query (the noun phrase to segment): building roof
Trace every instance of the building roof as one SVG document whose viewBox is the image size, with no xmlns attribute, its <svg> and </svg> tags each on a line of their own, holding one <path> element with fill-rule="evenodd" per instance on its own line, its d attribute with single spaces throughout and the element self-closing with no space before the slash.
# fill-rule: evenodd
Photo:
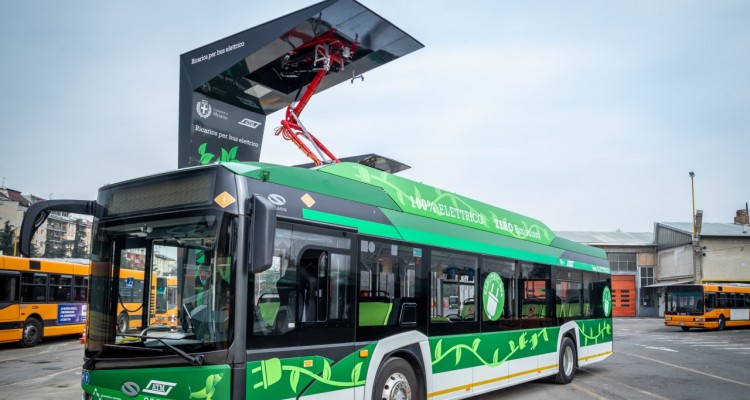
<svg viewBox="0 0 750 400">
<path fill-rule="evenodd" d="M 580 231 L 555 231 L 555 234 L 570 240 L 591 245 L 610 245 L 633 246 L 653 246 L 653 232 L 602 232 Z"/>
<path fill-rule="evenodd" d="M 703 222 L 701 229 L 700 236 L 705 237 L 717 236 L 726 237 L 746 237 L 750 238 L 750 225 L 743 225 L 732 223 L 709 223 Z M 681 231 L 685 233 L 692 234 L 693 230 L 693 224 L 690 222 L 659 222 L 658 225 L 666 226 L 678 231 Z"/>
<path fill-rule="evenodd" d="M 7 198 L 7 201 L 16 202 L 22 205 L 27 207 L 30 205 L 28 200 L 24 198 L 21 192 L 8 188 L 0 188 L 0 192 L 3 194 L 3 198 Z"/>
</svg>

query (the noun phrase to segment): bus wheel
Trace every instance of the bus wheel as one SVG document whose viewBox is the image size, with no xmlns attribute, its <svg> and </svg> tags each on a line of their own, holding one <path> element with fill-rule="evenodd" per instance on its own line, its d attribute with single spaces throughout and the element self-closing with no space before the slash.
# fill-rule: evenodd
<svg viewBox="0 0 750 400">
<path fill-rule="evenodd" d="M 718 328 L 716 328 L 720 331 L 724 330 L 725 326 L 725 319 L 723 315 L 720 315 L 719 319 L 718 320 Z"/>
<path fill-rule="evenodd" d="M 40 321 L 36 318 L 30 317 L 24 322 L 21 341 L 19 342 L 22 347 L 32 347 L 40 342 L 43 334 L 42 325 Z"/>
<path fill-rule="evenodd" d="M 576 354 L 575 343 L 567 336 L 563 338 L 560 349 L 559 360 L 559 371 L 553 378 L 553 382 L 560 384 L 567 384 L 573 381 L 576 370 L 577 357 Z"/>
<path fill-rule="evenodd" d="M 688 331 L 691 329 L 689 328 L 691 327 L 683 326 L 680 328 L 684 331 Z"/>
<path fill-rule="evenodd" d="M 418 382 L 416 376 L 409 363 L 401 358 L 394 357 L 387 360 L 383 365 L 376 379 L 373 394 L 373 400 L 410 400 L 420 398 Z"/>
<path fill-rule="evenodd" d="M 123 334 L 126 333 L 129 327 L 129 318 L 127 314 L 123 313 L 122 313 L 118 316 L 117 323 L 119 332 Z"/>
</svg>

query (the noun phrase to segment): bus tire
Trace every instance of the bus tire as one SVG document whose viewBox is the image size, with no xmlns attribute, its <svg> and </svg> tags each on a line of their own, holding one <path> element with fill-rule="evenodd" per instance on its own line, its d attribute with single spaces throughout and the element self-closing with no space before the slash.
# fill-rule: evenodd
<svg viewBox="0 0 750 400">
<path fill-rule="evenodd" d="M 118 316 L 117 321 L 118 331 L 123 334 L 126 333 L 129 327 L 129 318 L 127 314 L 123 312 Z"/>
<path fill-rule="evenodd" d="M 690 327 L 686 326 L 682 326 L 681 329 L 686 332 L 690 330 Z"/>
<path fill-rule="evenodd" d="M 725 326 L 725 319 L 723 315 L 720 315 L 718 321 L 718 325 L 717 330 L 721 331 L 724 330 Z"/>
<path fill-rule="evenodd" d="M 558 384 L 568 384 L 573 381 L 577 367 L 577 356 L 575 343 L 569 337 L 565 336 L 562 340 L 560 348 L 559 361 L 559 370 L 557 374 L 553 376 L 553 381 Z"/>
<path fill-rule="evenodd" d="M 372 400 L 415 400 L 421 397 L 419 383 L 415 374 L 411 366 L 406 360 L 396 357 L 388 359 L 382 366 L 375 380 L 375 387 L 374 385 Z"/>
<path fill-rule="evenodd" d="M 19 343 L 21 347 L 33 347 L 41 341 L 43 334 L 43 329 L 42 324 L 36 317 L 30 317 L 25 320 L 23 327 L 22 334 L 22 338 Z"/>
</svg>

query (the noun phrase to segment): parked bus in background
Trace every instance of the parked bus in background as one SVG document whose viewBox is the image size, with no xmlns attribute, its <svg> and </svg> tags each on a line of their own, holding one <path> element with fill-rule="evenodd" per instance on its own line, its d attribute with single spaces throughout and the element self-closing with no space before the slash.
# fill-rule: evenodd
<svg viewBox="0 0 750 400">
<path fill-rule="evenodd" d="M 155 319 L 154 323 L 168 326 L 175 329 L 177 325 L 177 318 L 178 308 L 177 299 L 178 295 L 177 276 L 157 276 L 156 292 Z"/>
<path fill-rule="evenodd" d="M 145 274 L 143 270 L 139 270 L 123 268 L 121 270 L 119 287 L 117 320 L 118 330 L 122 333 L 138 330 L 142 327 L 141 319 L 144 305 L 143 294 L 146 283 L 144 279 Z M 160 325 L 176 327 L 177 323 L 177 276 L 158 276 L 152 272 L 151 277 L 151 297 L 148 310 L 149 325 Z"/>
<path fill-rule="evenodd" d="M 735 327 L 750 326 L 750 284 L 732 283 L 706 283 L 702 284 L 685 284 L 666 286 L 666 293 L 665 326 L 679 326 L 686 332 L 691 328 L 700 328 L 722 330 L 726 327 Z"/>
<path fill-rule="evenodd" d="M 86 323 L 89 265 L 44 259 L 32 259 L 8 256 L 0 256 L 0 343 L 17 342 L 24 347 L 30 347 L 36 345 L 45 337 L 64 335 L 82 335 Z"/>
<path fill-rule="evenodd" d="M 139 330 L 142 326 L 146 326 L 141 323 L 142 316 L 146 314 L 152 322 L 155 317 L 155 308 L 149 312 L 144 313 L 144 305 L 151 304 L 152 308 L 155 306 L 154 300 L 156 296 L 156 290 L 155 281 L 148 283 L 144 282 L 145 273 L 142 269 L 122 268 L 120 269 L 117 299 L 117 326 L 119 332 L 124 333 L 130 330 Z M 146 293 L 152 293 L 149 302 L 144 301 L 144 285 L 154 285 L 150 291 L 146 289 Z M 152 274 L 151 280 L 155 279 L 155 275 Z M 145 310 L 149 310 L 148 305 Z"/>
<path fill-rule="evenodd" d="M 101 187 L 97 201 L 57 200 L 35 203 L 27 212 L 21 232 L 21 252 L 27 255 L 33 222 L 51 208 L 94 215 L 90 309 L 82 382 L 85 400 L 94 396 L 129 397 L 252 399 L 322 398 L 329 399 L 458 399 L 545 377 L 560 383 L 570 383 L 579 367 L 603 360 L 613 353 L 610 268 L 604 251 L 558 237 L 540 221 L 359 164 L 345 162 L 309 169 L 260 163 L 229 162 L 176 171 Z M 118 307 L 124 282 L 126 249 L 144 248 L 144 284 L 133 301 L 146 309 L 159 302 L 154 254 L 169 254 L 176 262 L 178 328 L 155 324 L 145 313 L 140 318 L 141 331 L 118 332 Z"/>
</svg>

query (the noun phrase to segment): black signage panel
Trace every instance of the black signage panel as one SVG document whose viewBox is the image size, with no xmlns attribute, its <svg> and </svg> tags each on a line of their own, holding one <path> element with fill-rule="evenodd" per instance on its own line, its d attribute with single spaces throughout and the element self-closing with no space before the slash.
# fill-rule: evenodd
<svg viewBox="0 0 750 400">
<path fill-rule="evenodd" d="M 209 164 L 218 161 L 255 161 L 259 160 L 263 137 L 263 130 L 265 123 L 265 116 L 210 98 L 199 93 L 193 93 L 192 121 L 189 150 L 189 166 Z"/>
</svg>

